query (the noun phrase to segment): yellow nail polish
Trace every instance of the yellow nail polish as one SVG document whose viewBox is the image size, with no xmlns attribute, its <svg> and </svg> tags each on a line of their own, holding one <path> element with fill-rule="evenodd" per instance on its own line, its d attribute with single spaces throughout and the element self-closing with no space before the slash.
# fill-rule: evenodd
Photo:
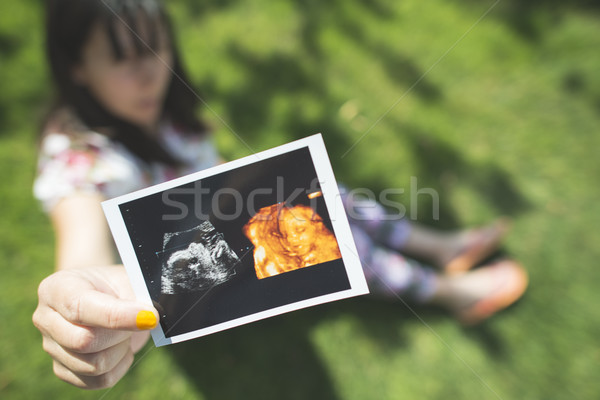
<svg viewBox="0 0 600 400">
<path fill-rule="evenodd" d="M 137 314 L 136 319 L 136 326 L 141 330 L 147 330 L 155 328 L 157 324 L 157 320 L 155 314 L 150 311 L 142 310 Z"/>
</svg>

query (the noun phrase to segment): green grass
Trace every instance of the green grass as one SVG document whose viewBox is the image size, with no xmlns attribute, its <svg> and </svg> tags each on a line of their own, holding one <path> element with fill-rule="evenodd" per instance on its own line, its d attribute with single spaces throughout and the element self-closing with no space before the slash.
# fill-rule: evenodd
<svg viewBox="0 0 600 400">
<path fill-rule="evenodd" d="M 35 170 L 35 134 L 41 109 L 50 92 L 42 51 L 42 17 L 38 2 L 31 0 L 3 4 L 0 16 L 0 206 L 0 256 L 4 265 L 0 286 L 0 397 L 8 399 L 57 398 L 153 399 L 158 398 L 221 399 L 448 399 L 596 399 L 600 397 L 598 331 L 599 233 L 600 119 L 600 18 L 593 2 L 503 1 L 463 37 L 493 2 L 431 0 L 383 1 L 168 1 L 191 77 L 208 105 L 202 113 L 213 124 L 219 149 L 228 160 L 317 132 L 323 133 L 337 177 L 351 186 L 407 188 L 401 199 L 425 222 L 446 228 L 481 224 L 500 214 L 512 216 L 515 224 L 504 251 L 522 261 L 531 275 L 530 289 L 519 303 L 479 327 L 465 330 L 438 310 L 416 308 L 425 325 L 401 304 L 382 304 L 368 299 L 354 299 L 292 313 L 168 348 L 146 347 L 136 367 L 111 391 L 85 393 L 54 378 L 49 357 L 42 351 L 40 336 L 31 323 L 38 282 L 53 269 L 52 228 L 30 194 Z M 433 221 L 429 199 L 422 195 L 418 204 L 410 201 L 410 176 L 418 177 L 419 188 L 433 187 L 440 193 L 440 221 Z"/>
</svg>

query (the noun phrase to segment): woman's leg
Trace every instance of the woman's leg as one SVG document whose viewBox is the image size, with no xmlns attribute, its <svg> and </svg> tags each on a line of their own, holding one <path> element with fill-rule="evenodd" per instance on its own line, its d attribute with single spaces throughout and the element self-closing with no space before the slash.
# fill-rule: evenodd
<svg viewBox="0 0 600 400">
<path fill-rule="evenodd" d="M 508 221 L 501 219 L 483 228 L 452 232 L 444 232 L 414 223 L 396 214 L 391 213 L 374 200 L 359 198 L 349 195 L 346 189 L 341 185 L 340 191 L 345 209 L 352 223 L 359 227 L 375 241 L 385 246 L 428 261 L 434 265 L 452 273 L 466 271 L 497 249 L 498 245 L 508 230 Z"/>
<path fill-rule="evenodd" d="M 467 325 L 479 323 L 496 312 L 505 308 L 520 298 L 528 285 L 528 277 L 526 272 L 517 262 L 505 259 L 459 275 L 443 275 L 438 279 L 436 289 L 429 299 L 430 303 L 437 304 L 451 311 L 458 320 Z"/>
<path fill-rule="evenodd" d="M 377 245 L 360 227 L 351 224 L 351 228 L 364 271 L 371 293 L 376 296 L 394 299 L 400 298 L 423 303 L 429 301 L 436 291 L 438 278 L 433 269 L 403 256 L 397 252 Z"/>
<path fill-rule="evenodd" d="M 419 303 L 435 304 L 448 310 L 462 323 L 468 325 L 477 324 L 516 301 L 523 295 L 528 283 L 527 273 L 519 264 L 510 260 L 504 260 L 458 275 L 446 275 L 435 273 L 433 269 L 407 258 L 392 250 L 380 247 L 370 239 L 369 235 L 357 227 L 351 225 L 352 230 L 371 294 L 380 297 L 393 300 L 399 299 Z"/>
<path fill-rule="evenodd" d="M 519 264 L 510 260 L 504 260 L 458 275 L 445 275 L 435 273 L 433 269 L 407 258 L 392 250 L 381 247 L 372 241 L 369 235 L 360 228 L 351 224 L 352 231 L 370 291 L 373 295 L 393 300 L 406 300 L 414 302 L 436 304 L 448 310 L 461 322 L 468 325 L 476 324 L 513 303 L 524 293 L 528 282 L 527 274 Z"/>
</svg>

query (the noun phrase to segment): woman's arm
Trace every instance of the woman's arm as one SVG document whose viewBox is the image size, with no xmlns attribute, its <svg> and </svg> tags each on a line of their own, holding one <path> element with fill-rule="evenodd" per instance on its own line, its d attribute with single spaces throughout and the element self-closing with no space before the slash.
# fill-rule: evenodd
<svg viewBox="0 0 600 400">
<path fill-rule="evenodd" d="M 51 355 L 55 374 L 61 379 L 78 387 L 89 389 L 112 387 L 127 371 L 133 362 L 134 354 L 147 342 L 149 335 L 148 330 L 157 325 L 158 313 L 152 306 L 136 302 L 124 268 L 120 265 L 114 265 L 112 240 L 100 205 L 101 195 L 82 195 L 71 196 L 60 201 L 50 213 L 56 233 L 57 251 L 56 272 L 43 280 L 38 289 L 39 304 L 33 316 L 34 325 L 42 332 L 44 350 Z"/>
<path fill-rule="evenodd" d="M 51 216 L 56 236 L 56 270 L 85 267 L 109 265 L 114 264 L 115 256 L 113 248 L 113 242 L 100 203 L 104 200 L 100 194 L 78 194 L 62 199 L 51 211 Z"/>
</svg>

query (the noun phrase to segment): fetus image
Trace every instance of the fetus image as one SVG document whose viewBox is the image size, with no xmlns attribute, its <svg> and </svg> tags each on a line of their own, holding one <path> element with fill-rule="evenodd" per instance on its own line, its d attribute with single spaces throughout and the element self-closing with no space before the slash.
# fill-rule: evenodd
<svg viewBox="0 0 600 400">
<path fill-rule="evenodd" d="M 224 239 L 224 235 L 217 231 L 209 221 L 205 221 L 199 225 L 189 230 L 164 234 L 162 258 L 161 290 L 162 294 L 180 294 L 190 292 L 207 290 L 215 286 L 226 282 L 236 274 L 235 267 L 239 262 L 239 258 Z"/>
<path fill-rule="evenodd" d="M 261 209 L 243 228 L 245 234 L 254 246 L 254 263 L 257 277 L 261 279 L 302 268 L 341 258 L 341 254 L 335 236 L 325 225 L 321 217 L 310 207 L 301 204 L 291 207 L 287 206 L 283 203 L 278 203 Z"/>
</svg>

